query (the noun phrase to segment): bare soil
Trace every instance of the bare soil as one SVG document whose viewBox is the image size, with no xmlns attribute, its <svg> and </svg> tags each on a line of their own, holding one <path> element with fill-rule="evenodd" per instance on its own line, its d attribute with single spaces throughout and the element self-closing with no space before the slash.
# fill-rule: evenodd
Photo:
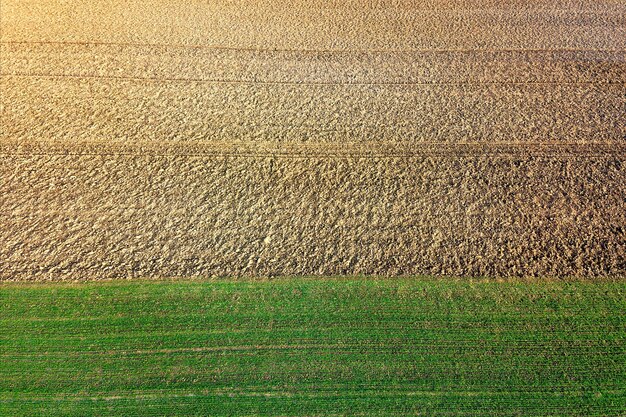
<svg viewBox="0 0 626 417">
<path fill-rule="evenodd" d="M 145 1 L 73 2 L 0 0 L 0 280 L 56 280 L 149 277 L 304 275 L 417 275 L 592 277 L 626 276 L 626 6 L 620 1 L 494 1 L 488 0 L 372 1 Z"/>
</svg>

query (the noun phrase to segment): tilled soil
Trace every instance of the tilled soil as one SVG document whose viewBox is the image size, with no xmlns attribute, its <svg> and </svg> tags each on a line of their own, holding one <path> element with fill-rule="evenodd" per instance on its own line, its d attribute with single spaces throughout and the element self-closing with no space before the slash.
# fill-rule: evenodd
<svg viewBox="0 0 626 417">
<path fill-rule="evenodd" d="M 55 280 L 177 276 L 435 274 L 475 276 L 625 276 L 626 267 L 626 5 L 618 1 L 432 1 L 258 2 L 249 0 L 200 2 L 146 1 L 73 2 L 0 0 L 0 280 Z"/>
</svg>

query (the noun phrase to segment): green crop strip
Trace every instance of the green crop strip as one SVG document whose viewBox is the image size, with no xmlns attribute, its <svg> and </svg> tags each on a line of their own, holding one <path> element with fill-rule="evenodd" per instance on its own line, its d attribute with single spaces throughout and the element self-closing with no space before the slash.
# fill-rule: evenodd
<svg viewBox="0 0 626 417">
<path fill-rule="evenodd" d="M 0 416 L 218 416 L 415 415 L 616 416 L 626 414 L 626 283 L 618 281 L 473 282 L 461 280 L 408 279 L 326 279 L 298 278 L 260 281 L 212 281 L 122 282 L 36 285 L 0 284 Z"/>
</svg>

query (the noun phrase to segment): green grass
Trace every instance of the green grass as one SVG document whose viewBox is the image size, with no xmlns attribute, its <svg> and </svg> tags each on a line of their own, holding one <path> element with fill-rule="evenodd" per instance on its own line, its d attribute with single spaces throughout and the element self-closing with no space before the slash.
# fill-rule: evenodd
<svg viewBox="0 0 626 417">
<path fill-rule="evenodd" d="M 257 281 L 124 282 L 33 285 L 0 284 L 0 416 L 214 416 L 419 415 L 594 416 L 626 415 L 626 282 L 472 282 L 465 280 L 401 279 L 300 279 Z"/>
</svg>

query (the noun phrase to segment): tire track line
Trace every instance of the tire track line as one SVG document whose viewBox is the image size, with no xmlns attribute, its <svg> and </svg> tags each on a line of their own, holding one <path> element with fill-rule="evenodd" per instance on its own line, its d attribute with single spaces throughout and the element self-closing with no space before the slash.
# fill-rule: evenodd
<svg viewBox="0 0 626 417">
<path fill-rule="evenodd" d="M 556 48 L 552 49 L 542 48 L 505 48 L 501 49 L 493 48 L 476 49 L 472 48 L 443 48 L 421 49 L 315 49 L 275 48 L 245 47 L 238 47 L 217 45 L 162 43 L 105 42 L 99 41 L 14 41 L 0 41 L 0 45 L 68 45 L 91 46 L 112 46 L 135 47 L 155 47 L 189 49 L 204 49 L 234 51 L 259 52 L 292 52 L 315 53 L 432 53 L 448 53 L 452 52 L 463 53 L 513 53 L 517 52 L 522 53 L 529 53 L 546 52 L 550 53 L 567 52 L 595 52 L 618 53 L 626 52 L 626 49 L 563 48 Z"/>
<path fill-rule="evenodd" d="M 403 82 L 335 82 L 322 81 L 318 82 L 310 81 L 283 81 L 277 80 L 271 81 L 249 80 L 219 79 L 189 78 L 163 77 L 141 77 L 82 74 L 36 74 L 14 73 L 0 73 L 1 78 L 54 78 L 84 80 L 108 80 L 165 83 L 172 82 L 218 84 L 251 85 L 282 85 L 305 86 L 424 86 L 450 86 L 473 85 L 604 85 L 612 85 L 625 86 L 626 82 L 622 81 L 606 81 L 602 82 L 590 81 L 523 81 L 519 82 L 509 81 L 460 81 L 438 82 L 415 82 L 411 81 Z"/>
<path fill-rule="evenodd" d="M 626 141 L 615 140 L 598 142 L 498 142 L 489 143 L 471 142 L 443 143 L 432 142 L 412 143 L 401 142 L 371 143 L 360 143 L 352 142 L 340 144 L 319 142 L 315 143 L 297 142 L 288 143 L 270 142 L 223 142 L 159 143 L 139 142 L 134 143 L 94 141 L 90 142 L 62 142 L 48 141 L 26 142 L 18 140 L 0 140 L 0 155 L 9 156 L 41 156 L 52 155 L 75 156 L 112 156 L 191 157 L 222 157 L 343 158 L 409 158 L 431 156 L 451 157 L 464 156 L 520 156 L 577 157 L 581 156 L 622 157 L 626 156 Z"/>
</svg>

